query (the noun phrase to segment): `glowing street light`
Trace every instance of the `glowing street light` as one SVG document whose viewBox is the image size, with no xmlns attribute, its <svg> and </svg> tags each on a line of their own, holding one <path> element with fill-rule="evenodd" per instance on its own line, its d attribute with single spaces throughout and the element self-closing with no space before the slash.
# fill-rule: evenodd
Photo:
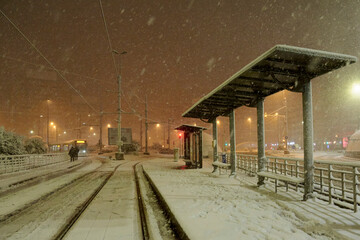
<svg viewBox="0 0 360 240">
<path fill-rule="evenodd" d="M 360 83 L 354 83 L 352 87 L 352 93 L 355 97 L 356 96 L 360 97 Z"/>
<path fill-rule="evenodd" d="M 220 120 L 217 120 L 217 125 L 220 125 Z"/>
<path fill-rule="evenodd" d="M 90 130 L 93 130 L 93 127 L 90 127 Z"/>
<path fill-rule="evenodd" d="M 54 122 L 51 122 L 50 125 L 53 126 L 54 124 Z"/>
<path fill-rule="evenodd" d="M 30 130 L 30 134 L 33 134 L 35 132 L 32 130 Z"/>
<path fill-rule="evenodd" d="M 107 124 L 107 127 L 110 128 L 111 126 L 111 124 Z"/>
<path fill-rule="evenodd" d="M 251 143 L 251 125 L 252 119 L 250 117 L 246 120 L 249 122 L 250 126 L 250 136 L 249 140 Z"/>
<path fill-rule="evenodd" d="M 156 125 L 157 128 L 161 126 L 160 125 L 159 123 L 157 124 Z"/>
</svg>

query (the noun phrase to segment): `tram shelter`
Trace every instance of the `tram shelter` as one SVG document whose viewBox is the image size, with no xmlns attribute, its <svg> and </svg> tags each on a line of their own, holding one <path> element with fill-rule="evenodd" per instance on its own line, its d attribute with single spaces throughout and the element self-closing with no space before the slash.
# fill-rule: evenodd
<svg viewBox="0 0 360 240">
<path fill-rule="evenodd" d="M 174 129 L 179 130 L 184 132 L 183 143 L 184 149 L 183 147 L 183 152 L 184 160 L 186 164 L 187 167 L 192 168 L 202 168 L 203 162 L 203 151 L 202 153 L 203 145 L 203 139 L 202 135 L 203 131 L 207 129 L 204 127 L 188 125 L 182 125 Z"/>
<path fill-rule="evenodd" d="M 208 94 L 202 98 L 185 112 L 182 116 L 192 118 L 198 118 L 204 121 L 211 123 L 213 128 L 214 152 L 214 162 L 218 160 L 217 147 L 217 129 L 216 118 L 220 116 L 228 116 L 230 124 L 230 141 L 231 151 L 230 155 L 231 171 L 230 176 L 234 176 L 236 167 L 235 130 L 235 109 L 244 106 L 257 108 L 257 130 L 258 152 L 258 172 L 262 172 L 266 170 L 267 159 L 265 153 L 264 99 L 268 96 L 284 90 L 301 93 L 303 105 L 304 163 L 304 200 L 312 198 L 314 189 L 313 146 L 313 116 L 311 80 L 319 76 L 353 63 L 357 61 L 357 58 L 353 56 L 285 45 L 276 45 L 240 70 Z M 258 186 L 264 185 L 264 177 L 258 175 Z M 218 170 L 214 164 L 214 171 Z"/>
</svg>

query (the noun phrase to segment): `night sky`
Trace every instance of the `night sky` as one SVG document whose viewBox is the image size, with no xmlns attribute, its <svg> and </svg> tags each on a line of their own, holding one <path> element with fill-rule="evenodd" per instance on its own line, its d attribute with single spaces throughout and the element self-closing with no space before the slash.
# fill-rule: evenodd
<svg viewBox="0 0 360 240">
<path fill-rule="evenodd" d="M 122 108 L 127 112 L 134 110 L 144 116 L 144 99 L 148 95 L 149 115 L 151 121 L 163 123 L 173 118 L 172 127 L 184 123 L 211 126 L 198 120 L 181 118 L 181 114 L 198 100 L 268 49 L 277 44 L 284 44 L 360 56 L 360 1 L 349 1 L 285 1 L 214 1 L 208 0 L 174 1 L 163 0 L 153 1 L 140 0 L 128 1 L 101 0 L 113 49 L 119 52 L 128 51 L 121 59 L 123 95 Z M 60 1 L 30 0 L 0 0 L 0 9 L 66 78 L 73 87 L 81 93 L 91 106 L 97 110 L 102 106 L 105 112 L 115 112 L 117 107 L 117 77 L 102 17 L 99 0 L 66 0 Z M 50 118 L 58 124 L 60 131 L 65 130 L 69 132 L 83 122 L 89 125 L 99 124 L 94 110 L 82 101 L 76 92 L 63 80 L 19 33 L 4 16 L 0 13 L 0 126 L 27 136 L 31 128 L 43 135 L 44 121 L 38 117 L 46 112 L 46 100 L 51 99 Z M 358 64 L 354 64 L 313 80 L 314 132 L 316 141 L 332 140 L 335 136 L 348 136 L 355 130 L 360 113 L 359 104 L 350 93 L 352 83 L 359 80 Z M 299 141 L 302 115 L 301 94 L 286 92 L 289 117 L 288 122 L 290 140 Z M 238 142 L 248 139 L 250 130 L 246 118 L 253 118 L 252 137 L 256 134 L 256 110 L 243 107 L 236 111 Z M 272 113 L 283 106 L 283 92 L 265 99 L 265 112 Z M 123 115 L 123 127 L 132 127 L 135 140 L 139 139 L 140 124 L 138 115 Z M 150 125 L 153 141 L 162 143 L 163 132 Z M 105 115 L 104 128 L 107 123 L 116 124 L 116 115 Z M 275 139 L 276 131 L 268 131 L 267 136 L 268 141 Z M 83 136 L 87 137 L 90 131 L 83 129 Z M 118 54 L 115 62 L 119 67 L 120 59 Z M 162 131 L 168 126 L 161 124 Z"/>
</svg>

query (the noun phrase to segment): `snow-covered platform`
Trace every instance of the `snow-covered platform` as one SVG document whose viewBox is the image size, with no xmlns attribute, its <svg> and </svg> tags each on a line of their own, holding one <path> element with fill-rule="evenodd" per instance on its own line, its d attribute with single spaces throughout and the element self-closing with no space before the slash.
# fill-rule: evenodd
<svg viewBox="0 0 360 240">
<path fill-rule="evenodd" d="M 273 192 L 274 184 L 267 182 L 266 186 L 259 189 L 256 185 L 256 178 L 248 176 L 238 171 L 236 178 L 230 178 L 225 174 L 220 175 L 211 173 L 212 169 L 210 159 L 205 159 L 203 169 L 184 169 L 181 162 L 175 162 L 171 159 L 161 158 L 143 163 L 144 169 L 158 188 L 172 212 L 190 239 L 360 239 L 360 214 L 348 209 L 343 209 L 320 200 L 309 200 L 305 202 L 301 201 L 303 195 L 290 189 L 288 193 L 282 188 L 277 194 Z"/>
</svg>

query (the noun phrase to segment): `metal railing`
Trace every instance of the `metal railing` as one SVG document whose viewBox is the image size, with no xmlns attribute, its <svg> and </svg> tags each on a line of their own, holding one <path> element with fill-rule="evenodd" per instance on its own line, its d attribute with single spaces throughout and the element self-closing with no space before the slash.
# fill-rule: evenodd
<svg viewBox="0 0 360 240">
<path fill-rule="evenodd" d="M 353 208 L 354 212 L 357 212 L 358 208 L 360 191 L 359 190 L 360 162 L 350 162 L 314 160 L 314 191 L 319 193 L 319 197 L 331 203 L 335 201 L 338 204 L 349 208 Z M 302 159 L 267 156 L 268 161 L 266 167 L 268 172 L 301 178 L 304 178 L 304 160 Z M 258 168 L 257 155 L 253 155 L 237 154 L 236 156 L 237 169 L 242 170 L 246 173 L 252 176 L 256 175 Z M 219 161 L 221 161 L 222 152 L 219 155 Z M 229 153 L 227 153 L 227 162 L 230 156 Z M 301 188 L 304 185 L 300 185 Z"/>
<path fill-rule="evenodd" d="M 38 154 L 18 155 L 0 155 L 0 174 L 10 173 L 15 172 L 22 171 L 43 166 L 61 162 L 70 160 L 67 153 L 49 153 L 47 154 L 42 154 L 36 155 Z"/>
</svg>

